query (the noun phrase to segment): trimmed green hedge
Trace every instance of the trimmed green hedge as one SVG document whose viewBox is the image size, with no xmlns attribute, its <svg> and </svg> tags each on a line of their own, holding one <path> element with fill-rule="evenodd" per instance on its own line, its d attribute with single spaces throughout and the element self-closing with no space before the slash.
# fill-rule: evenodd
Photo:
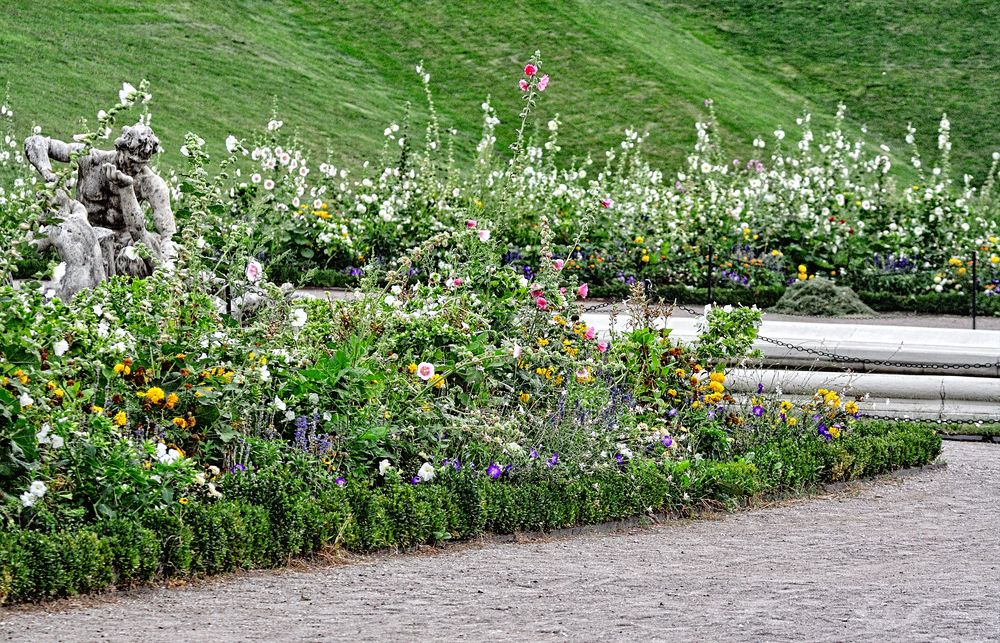
<svg viewBox="0 0 1000 643">
<path fill-rule="evenodd" d="M 355 551 L 411 547 L 419 544 L 473 538 L 484 533 L 507 534 L 525 530 L 546 530 L 618 520 L 655 511 L 678 512 L 707 504 L 736 507 L 760 495 L 808 489 L 822 483 L 868 476 L 931 462 L 940 454 L 941 438 L 928 426 L 876 422 L 860 424 L 846 437 L 828 444 L 810 436 L 776 441 L 753 456 L 733 461 L 666 462 L 640 461 L 625 468 L 608 470 L 582 478 L 552 478 L 522 482 L 493 481 L 466 471 L 445 476 L 430 484 L 373 487 L 358 483 L 316 491 L 308 489 L 293 471 L 232 475 L 223 500 L 209 504 L 191 504 L 178 511 L 150 511 L 136 517 L 103 521 L 85 528 L 48 533 L 26 530 L 0 531 L 0 602 L 20 602 L 135 585 L 159 579 L 194 577 L 241 569 L 274 567 L 332 545 Z"/>
</svg>

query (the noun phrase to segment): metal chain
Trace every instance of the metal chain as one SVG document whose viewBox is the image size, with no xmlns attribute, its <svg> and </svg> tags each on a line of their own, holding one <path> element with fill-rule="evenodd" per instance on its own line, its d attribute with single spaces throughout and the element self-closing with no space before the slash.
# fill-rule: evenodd
<svg viewBox="0 0 1000 643">
<path fill-rule="evenodd" d="M 912 422 L 943 425 L 971 425 L 994 424 L 1000 424 L 1000 418 L 968 419 L 970 418 L 954 419 L 947 419 L 943 418 L 931 419 L 880 415 L 876 414 L 860 413 L 859 419 Z"/>
<path fill-rule="evenodd" d="M 831 359 L 836 362 L 846 362 L 868 364 L 879 366 L 892 366 L 904 368 L 937 369 L 949 370 L 974 369 L 1000 369 L 1000 360 L 992 363 L 967 363 L 959 364 L 920 362 L 912 362 L 896 360 L 885 360 L 854 357 L 797 345 L 769 337 L 758 335 L 759 340 L 779 346 L 814 355 Z"/>
</svg>

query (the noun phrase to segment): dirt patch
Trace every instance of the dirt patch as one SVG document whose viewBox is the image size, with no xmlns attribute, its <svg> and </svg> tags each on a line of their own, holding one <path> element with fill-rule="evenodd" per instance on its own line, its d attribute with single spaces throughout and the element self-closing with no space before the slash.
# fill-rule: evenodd
<svg viewBox="0 0 1000 643">
<path fill-rule="evenodd" d="M 1000 448 L 992 445 L 948 442 L 944 447 L 948 466 L 897 479 L 884 480 L 812 499 L 784 501 L 768 508 L 722 516 L 719 520 L 673 521 L 611 533 L 597 533 L 505 543 L 487 542 L 427 551 L 433 555 L 355 557 L 347 564 L 234 575 L 224 580 L 176 588 L 155 588 L 0 612 L 0 639 L 19 641 L 124 639 L 150 641 L 266 640 L 509 639 L 846 640 L 982 640 L 999 636 L 1000 614 L 989 601 L 1000 593 Z"/>
</svg>

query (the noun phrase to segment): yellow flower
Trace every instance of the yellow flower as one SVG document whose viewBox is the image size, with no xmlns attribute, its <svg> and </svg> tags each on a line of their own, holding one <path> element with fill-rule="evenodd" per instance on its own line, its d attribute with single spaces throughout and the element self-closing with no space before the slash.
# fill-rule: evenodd
<svg viewBox="0 0 1000 643">
<path fill-rule="evenodd" d="M 527 403 L 530 401 L 531 397 L 530 393 L 525 392 L 521 392 L 519 395 L 519 400 L 523 403 Z"/>
<path fill-rule="evenodd" d="M 686 376 L 686 372 L 682 369 L 676 369 L 675 371 L 675 375 L 680 378 L 682 378 Z"/>
<path fill-rule="evenodd" d="M 725 373 L 716 371 L 710 374 L 709 378 L 711 382 L 723 383 L 725 379 Z"/>
<path fill-rule="evenodd" d="M 407 369 L 410 374 L 415 374 L 417 370 L 418 367 L 416 363 L 411 363 L 407 365 Z"/>
<path fill-rule="evenodd" d="M 436 374 L 430 378 L 430 382 L 435 388 L 440 389 L 445 386 L 445 379 L 441 374 Z"/>
<path fill-rule="evenodd" d="M 182 353 L 179 353 L 175 355 L 175 359 L 179 360 L 183 360 L 186 358 L 186 354 Z"/>
<path fill-rule="evenodd" d="M 994 264 L 996 264 L 1000 263 L 1000 256 L 999 256 L 995 254 L 990 257 L 990 262 Z"/>
<path fill-rule="evenodd" d="M 835 426 L 831 426 L 828 430 L 828 433 L 835 439 L 840 437 L 841 431 L 839 427 Z"/>
<path fill-rule="evenodd" d="M 95 405 L 94 404 L 91 408 L 92 413 L 95 414 L 99 414 L 103 413 L 104 409 L 105 408 Z"/>
<path fill-rule="evenodd" d="M 643 256 L 642 254 L 641 261 L 644 263 L 648 263 L 650 259 L 649 255 L 645 254 Z"/>
<path fill-rule="evenodd" d="M 788 418 L 787 422 L 788 426 L 795 426 L 797 423 L 797 419 L 793 417 L 789 418 Z"/>
<path fill-rule="evenodd" d="M 181 417 L 173 417 L 172 423 L 180 428 L 185 429 L 187 424 L 185 418 Z"/>
<path fill-rule="evenodd" d="M 22 369 L 16 369 L 13 374 L 15 378 L 19 380 L 22 385 L 27 384 L 29 378 Z"/>
<path fill-rule="evenodd" d="M 709 382 L 708 388 L 714 393 L 723 393 L 725 386 L 720 382 L 714 380 Z"/>
<path fill-rule="evenodd" d="M 113 418 L 113 423 L 118 426 L 124 426 L 127 421 L 127 414 L 123 411 L 118 411 Z"/>
<path fill-rule="evenodd" d="M 787 400 L 783 400 L 780 404 L 781 411 L 786 413 L 794 407 L 793 403 Z"/>
<path fill-rule="evenodd" d="M 183 505 L 187 505 L 189 503 L 189 499 L 186 497 L 181 497 L 178 501 L 179 503 Z"/>
<path fill-rule="evenodd" d="M 807 272 L 807 268 L 804 264 L 800 264 L 797 268 L 798 272 L 801 273 L 805 273 Z"/>
<path fill-rule="evenodd" d="M 847 413 L 854 414 L 858 413 L 858 405 L 853 401 L 849 401 L 844 405 L 844 409 Z"/>
<path fill-rule="evenodd" d="M 121 363 L 116 363 L 113 368 L 114 373 L 117 374 L 122 374 L 125 368 L 125 365 Z"/>
<path fill-rule="evenodd" d="M 641 236 L 636 236 L 634 239 L 634 243 L 639 244 L 645 243 L 644 242 L 644 238 Z"/>
<path fill-rule="evenodd" d="M 550 343 L 548 339 L 544 338 L 539 338 L 537 343 L 540 347 L 544 347 L 548 345 Z"/>
<path fill-rule="evenodd" d="M 152 387 L 144 393 L 139 395 L 144 397 L 152 403 L 155 404 L 159 404 L 165 400 L 165 392 L 160 387 Z"/>
<path fill-rule="evenodd" d="M 179 400 L 179 396 L 174 393 L 170 393 L 166 398 L 165 407 L 168 409 L 172 409 L 176 405 Z"/>
<path fill-rule="evenodd" d="M 678 392 L 674 389 L 672 388 L 667 390 L 667 394 L 671 397 L 676 397 L 677 393 Z"/>
</svg>

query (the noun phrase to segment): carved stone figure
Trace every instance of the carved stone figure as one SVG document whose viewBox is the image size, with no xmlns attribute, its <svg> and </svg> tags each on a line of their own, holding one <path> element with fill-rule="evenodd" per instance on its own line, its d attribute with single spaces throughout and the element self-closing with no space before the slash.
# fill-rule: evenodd
<svg viewBox="0 0 1000 643">
<path fill-rule="evenodd" d="M 50 228 L 48 241 L 67 264 L 67 277 L 74 285 L 60 291 L 60 296 L 81 284 L 89 283 L 100 275 L 100 271 L 87 263 L 95 259 L 89 243 L 93 237 L 99 244 L 98 260 L 102 264 L 104 277 L 115 275 L 148 276 L 156 266 L 171 261 L 175 254 L 171 240 L 177 229 L 169 201 L 169 190 L 165 182 L 149 168 L 148 161 L 160 150 L 158 138 L 146 124 L 124 127 L 112 151 L 92 150 L 76 159 L 78 167 L 75 200 L 62 196 L 56 200 L 65 221 Z M 83 149 L 83 143 L 68 143 L 36 134 L 25 141 L 25 155 L 47 183 L 59 179 L 52 170 L 51 161 L 69 162 L 73 154 Z M 141 203 L 148 203 L 157 232 L 148 231 Z M 70 271 L 83 271 L 86 275 L 74 276 Z M 146 250 L 137 248 L 140 243 Z"/>
<path fill-rule="evenodd" d="M 36 246 L 41 252 L 53 246 L 64 265 L 65 270 L 57 285 L 57 296 L 66 301 L 82 289 L 94 287 L 106 278 L 106 272 L 98 229 L 108 235 L 112 233 L 102 228 L 95 228 L 89 224 L 86 208 L 77 201 L 68 198 L 60 189 L 51 205 L 60 209 L 58 215 L 61 221 L 58 225 L 48 227 L 45 231 L 48 235 L 36 241 Z"/>
</svg>

